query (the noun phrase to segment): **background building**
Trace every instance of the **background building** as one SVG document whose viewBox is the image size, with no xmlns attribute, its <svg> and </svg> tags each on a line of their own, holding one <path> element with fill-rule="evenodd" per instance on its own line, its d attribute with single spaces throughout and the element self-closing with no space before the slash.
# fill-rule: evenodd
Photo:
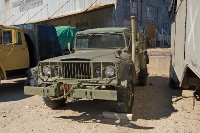
<svg viewBox="0 0 200 133">
<path fill-rule="evenodd" d="M 15 25 L 27 23 L 40 23 L 51 24 L 55 26 L 67 25 L 75 27 L 79 29 L 84 29 L 102 27 L 109 27 L 113 26 L 120 27 L 130 27 L 130 16 L 135 14 L 137 22 L 137 30 L 141 32 L 146 32 L 149 38 L 153 38 L 155 42 L 155 40 L 160 41 L 164 38 L 164 34 L 168 37 L 170 33 L 170 20 L 167 19 L 167 11 L 171 0 L 55 0 L 0 0 L 0 24 L 9 25 Z"/>
</svg>

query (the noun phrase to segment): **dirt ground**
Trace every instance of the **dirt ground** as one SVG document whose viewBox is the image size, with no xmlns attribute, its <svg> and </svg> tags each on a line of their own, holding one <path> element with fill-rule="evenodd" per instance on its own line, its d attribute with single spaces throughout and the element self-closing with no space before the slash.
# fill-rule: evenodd
<svg viewBox="0 0 200 133">
<path fill-rule="evenodd" d="M 45 106 L 42 99 L 40 96 L 27 96 L 23 94 L 23 87 L 24 79 L 8 80 L 3 82 L 0 86 L 0 133 L 12 132 L 10 133 L 18 132 L 27 133 L 34 132 L 39 133 L 37 132 L 47 133 L 45 132 L 60 133 L 64 132 L 77 133 L 93 132 L 98 133 L 125 133 L 129 132 L 133 133 L 144 132 L 154 132 L 158 133 L 163 132 L 175 133 L 173 132 L 188 133 L 186 132 L 195 133 L 200 132 L 200 102 L 195 100 L 195 107 L 193 100 L 193 90 L 183 90 L 179 89 L 175 90 L 170 89 L 168 84 L 169 68 L 169 63 L 170 59 L 169 54 L 170 49 L 150 49 L 148 52 L 150 56 L 150 63 L 148 66 L 149 77 L 148 78 L 148 83 L 146 87 L 135 86 L 135 99 L 132 112 L 133 114 L 133 121 L 111 119 L 103 118 L 101 114 L 105 111 L 112 111 L 113 109 L 112 102 L 104 101 L 86 101 L 82 100 L 78 101 L 73 101 L 66 103 L 64 107 L 53 110 Z"/>
</svg>

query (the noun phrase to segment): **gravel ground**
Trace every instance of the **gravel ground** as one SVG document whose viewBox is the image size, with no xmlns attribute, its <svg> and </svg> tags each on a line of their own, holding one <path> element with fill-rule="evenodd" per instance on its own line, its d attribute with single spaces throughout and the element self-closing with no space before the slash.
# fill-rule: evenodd
<svg viewBox="0 0 200 133">
<path fill-rule="evenodd" d="M 135 86 L 135 99 L 132 112 L 133 114 L 133 121 L 111 119 L 103 118 L 101 114 L 105 111 L 113 111 L 112 101 L 87 101 L 83 100 L 77 101 L 73 101 L 66 103 L 64 107 L 53 110 L 45 106 L 41 97 L 37 96 L 27 96 L 23 94 L 23 87 L 24 79 L 8 80 L 3 82 L 0 86 L 0 132 L 3 133 L 7 132 L 8 133 L 20 132 L 24 133 L 37 132 L 35 133 L 41 132 L 46 133 L 50 132 L 55 133 L 67 132 L 74 133 L 83 133 L 87 132 L 104 133 L 151 132 L 161 133 L 162 132 L 168 132 L 172 133 L 177 132 L 183 133 L 185 132 L 198 133 L 200 130 L 200 104 L 197 100 L 194 107 L 194 104 L 192 95 L 194 90 L 179 90 L 181 89 L 174 90 L 170 89 L 168 84 L 169 68 L 169 64 L 170 58 L 168 54 L 171 49 L 154 49 L 148 51 L 150 58 L 150 63 L 148 66 L 149 77 L 148 78 L 148 85 L 144 87 Z"/>
</svg>

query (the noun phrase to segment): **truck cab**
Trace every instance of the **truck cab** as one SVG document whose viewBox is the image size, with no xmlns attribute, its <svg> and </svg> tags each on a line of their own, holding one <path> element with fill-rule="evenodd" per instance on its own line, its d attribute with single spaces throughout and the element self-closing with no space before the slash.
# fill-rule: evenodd
<svg viewBox="0 0 200 133">
<path fill-rule="evenodd" d="M 6 26 L 0 25 L 0 79 L 7 79 L 7 74 L 5 73 L 12 71 L 16 71 L 29 68 L 30 61 L 29 60 L 29 53 L 27 43 L 24 36 L 23 30 L 17 27 L 13 26 Z"/>
</svg>

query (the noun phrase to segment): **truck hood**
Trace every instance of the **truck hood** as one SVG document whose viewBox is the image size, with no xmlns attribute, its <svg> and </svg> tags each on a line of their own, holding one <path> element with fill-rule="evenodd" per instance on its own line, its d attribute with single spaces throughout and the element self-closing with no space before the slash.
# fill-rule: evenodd
<svg viewBox="0 0 200 133">
<path fill-rule="evenodd" d="M 122 60 L 120 59 L 115 57 L 115 52 L 114 54 L 115 49 L 108 50 L 102 49 L 100 50 L 88 50 L 76 51 L 75 53 L 68 55 L 61 56 L 45 60 L 44 62 L 61 61 L 73 61 L 71 60 L 77 61 L 75 60 L 80 61 L 103 61 L 108 62 L 106 61 L 116 62 Z M 122 54 L 122 58 L 124 58 L 128 56 L 128 54 L 123 52 Z"/>
</svg>

